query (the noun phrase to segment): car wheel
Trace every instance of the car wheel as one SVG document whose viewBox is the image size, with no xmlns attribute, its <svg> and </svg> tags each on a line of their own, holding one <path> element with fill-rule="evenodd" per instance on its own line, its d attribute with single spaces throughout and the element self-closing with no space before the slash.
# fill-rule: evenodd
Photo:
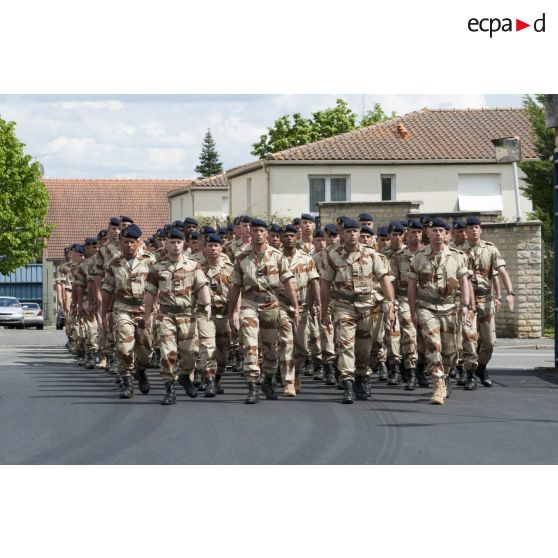
<svg viewBox="0 0 558 558">
<path fill-rule="evenodd" d="M 18 324 L 16 325 L 16 329 L 24 329 L 25 327 L 26 326 L 22 323 L 23 324 Z"/>
<path fill-rule="evenodd" d="M 36 328 L 38 330 L 43 330 L 43 325 L 37 325 Z"/>
</svg>

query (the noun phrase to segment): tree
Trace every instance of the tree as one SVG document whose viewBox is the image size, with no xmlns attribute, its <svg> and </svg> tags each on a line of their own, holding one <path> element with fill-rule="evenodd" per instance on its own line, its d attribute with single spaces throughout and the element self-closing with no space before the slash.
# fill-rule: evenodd
<svg viewBox="0 0 558 558">
<path fill-rule="evenodd" d="M 39 162 L 33 162 L 31 156 L 25 154 L 23 149 L 24 145 L 15 135 L 15 122 L 6 122 L 0 116 L 0 273 L 7 274 L 22 266 L 26 265 L 39 256 L 44 248 L 44 241 L 49 237 L 53 226 L 45 224 L 49 198 L 48 191 L 40 179 Z"/>
<path fill-rule="evenodd" d="M 523 105 L 531 124 L 534 144 L 540 160 L 520 161 L 519 166 L 526 176 L 523 180 L 526 184 L 520 187 L 524 195 L 533 202 L 533 216 L 543 223 L 542 230 L 543 239 L 547 242 L 551 242 L 553 237 L 553 198 L 552 175 L 552 158 L 554 150 L 555 138 L 554 130 L 546 128 L 544 108 L 544 95 L 537 95 L 533 98 L 527 94 L 523 99 Z"/>
<path fill-rule="evenodd" d="M 199 178 L 207 178 L 219 174 L 223 172 L 223 166 L 219 159 L 219 155 L 216 148 L 210 129 L 208 129 L 204 137 L 202 147 L 202 151 L 199 157 L 200 164 L 196 166 L 195 171 L 199 176 Z"/>
<path fill-rule="evenodd" d="M 272 153 L 326 138 L 353 130 L 359 127 L 370 125 L 397 116 L 394 112 L 390 116 L 386 115 L 378 103 L 374 104 L 374 109 L 367 111 L 361 122 L 357 125 L 357 114 L 351 110 L 346 101 L 342 99 L 337 99 L 334 107 L 315 112 L 310 119 L 302 117 L 300 113 L 293 114 L 292 119 L 288 114 L 275 120 L 273 127 L 268 127 L 268 133 L 260 136 L 260 140 L 253 145 L 252 155 L 256 156 L 262 159 Z"/>
</svg>

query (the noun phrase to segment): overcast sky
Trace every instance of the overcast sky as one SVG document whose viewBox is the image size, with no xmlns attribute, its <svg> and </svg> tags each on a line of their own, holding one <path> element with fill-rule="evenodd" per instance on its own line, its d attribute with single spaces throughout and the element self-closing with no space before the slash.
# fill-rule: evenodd
<svg viewBox="0 0 558 558">
<path fill-rule="evenodd" d="M 26 145 L 26 152 L 39 159 L 45 167 L 45 176 L 51 178 L 194 178 L 202 141 L 207 128 L 211 129 L 225 169 L 252 161 L 251 146 L 279 116 L 296 112 L 309 116 L 314 111 L 333 106 L 337 97 L 344 98 L 358 115 L 378 101 L 386 112 L 396 111 L 400 115 L 423 108 L 521 107 L 521 95 L 340 95 L 48 95 L 0 95 L 0 118 L 17 122 L 16 133 Z"/>
</svg>

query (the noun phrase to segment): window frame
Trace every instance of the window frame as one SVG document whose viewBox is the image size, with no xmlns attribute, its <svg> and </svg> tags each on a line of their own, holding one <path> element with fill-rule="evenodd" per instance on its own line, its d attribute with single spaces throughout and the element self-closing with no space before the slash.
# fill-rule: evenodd
<svg viewBox="0 0 558 558">
<path fill-rule="evenodd" d="M 310 181 L 313 179 L 325 179 L 325 198 L 322 202 L 331 202 L 331 180 L 341 178 L 345 179 L 346 195 L 344 201 L 351 201 L 351 184 L 350 179 L 351 175 L 343 174 L 308 174 L 308 199 L 307 206 L 309 209 L 309 213 L 316 216 L 319 215 L 319 212 L 310 207 L 311 200 L 310 189 Z"/>
<path fill-rule="evenodd" d="M 396 174 L 392 173 L 380 173 L 380 195 L 381 201 L 396 201 Z M 382 182 L 383 178 L 391 178 L 391 186 L 390 199 L 384 200 L 383 197 L 383 186 Z"/>
</svg>

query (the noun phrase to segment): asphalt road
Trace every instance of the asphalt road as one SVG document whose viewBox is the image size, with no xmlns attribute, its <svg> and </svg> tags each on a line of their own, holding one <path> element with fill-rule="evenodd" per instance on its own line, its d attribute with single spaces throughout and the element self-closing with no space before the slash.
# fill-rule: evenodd
<svg viewBox="0 0 558 558">
<path fill-rule="evenodd" d="M 179 389 L 177 405 L 166 407 L 159 405 L 164 389 L 157 370 L 149 370 L 153 390 L 146 396 L 138 393 L 132 400 L 120 400 L 114 380 L 102 371 L 84 369 L 75 365 L 72 357 L 63 349 L 64 333 L 53 330 L 36 331 L 0 330 L 0 463 L 11 464 L 558 464 L 558 372 L 540 369 L 553 366 L 553 346 L 533 341 L 500 341 L 491 368 L 494 387 L 468 392 L 455 387 L 451 398 L 442 406 L 429 405 L 430 390 L 407 391 L 375 382 L 371 400 L 342 406 L 340 390 L 304 379 L 302 391 L 296 399 L 262 400 L 256 405 L 244 406 L 245 386 L 241 377 L 229 375 L 224 382 L 226 393 L 211 400 L 201 395 L 192 401 Z"/>
</svg>

